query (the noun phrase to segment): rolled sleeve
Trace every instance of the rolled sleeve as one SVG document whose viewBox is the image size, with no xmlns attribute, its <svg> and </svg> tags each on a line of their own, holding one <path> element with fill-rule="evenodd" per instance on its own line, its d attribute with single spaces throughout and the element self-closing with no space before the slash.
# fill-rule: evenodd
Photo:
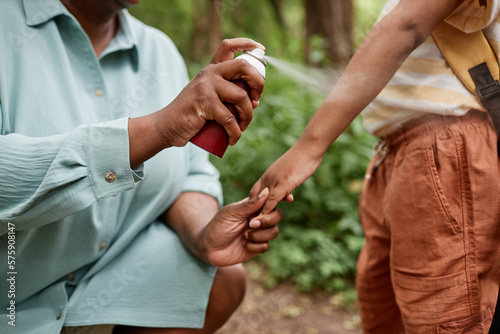
<svg viewBox="0 0 500 334">
<path fill-rule="evenodd" d="M 462 2 L 452 14 L 446 18 L 446 21 L 453 26 L 465 32 L 469 33 L 483 29 L 487 27 L 498 18 L 500 10 L 500 0 L 487 0 L 486 6 L 481 6 L 478 1 L 467 0 Z"/>
<path fill-rule="evenodd" d="M 94 202 L 135 188 L 135 183 L 142 179 L 142 171 L 139 167 L 135 171 L 130 168 L 127 124 L 128 118 L 78 127 L 66 135 L 32 138 L 17 134 L 0 136 L 0 173 L 11 177 L 0 178 L 0 235 L 6 233 L 7 222 L 15 222 L 17 230 L 31 229 L 54 222 L 87 208 Z"/>
</svg>

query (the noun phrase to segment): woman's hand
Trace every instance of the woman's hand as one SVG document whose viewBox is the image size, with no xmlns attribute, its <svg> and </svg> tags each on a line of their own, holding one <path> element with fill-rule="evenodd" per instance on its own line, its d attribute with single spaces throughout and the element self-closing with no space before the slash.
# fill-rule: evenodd
<svg viewBox="0 0 500 334">
<path fill-rule="evenodd" d="M 276 225 L 283 217 L 282 210 L 276 209 L 267 214 L 261 215 L 257 218 L 254 218 L 268 198 L 269 190 L 266 188 L 257 195 L 251 198 L 247 198 L 239 202 L 227 205 L 221 209 L 201 232 L 198 244 L 201 246 L 200 257 L 209 263 L 215 266 L 227 266 L 246 261 L 259 254 L 266 252 L 269 248 L 269 241 L 275 238 L 279 234 L 279 230 Z M 258 228 L 250 228 L 250 226 L 258 226 Z"/>
<path fill-rule="evenodd" d="M 253 109 L 257 106 L 264 87 L 264 79 L 258 71 L 246 61 L 233 59 L 236 52 L 263 47 L 250 39 L 239 39 L 225 40 L 215 53 L 209 65 L 199 72 L 181 92 L 171 104 L 158 113 L 158 127 L 166 146 L 184 146 L 203 126 L 207 120 L 215 120 L 224 127 L 229 137 L 229 144 L 234 145 L 241 136 L 241 132 L 247 128 L 253 116 Z M 244 80 L 250 89 L 250 97 L 246 90 L 231 82 L 239 79 Z M 239 116 L 239 120 L 224 106 L 224 102 L 234 105 Z"/>
<path fill-rule="evenodd" d="M 229 144 L 234 145 L 239 139 L 242 133 L 248 126 L 253 116 L 253 109 L 257 107 L 263 91 L 265 81 L 260 72 L 246 61 L 241 59 L 233 59 L 236 52 L 258 48 L 265 49 L 262 45 L 249 39 L 243 38 L 224 40 L 219 48 L 215 53 L 209 65 L 198 73 L 168 106 L 150 115 L 129 119 L 130 162 L 132 169 L 164 149 L 173 146 L 183 146 L 198 133 L 208 120 L 214 120 L 223 126 L 229 137 Z M 244 80 L 250 89 L 250 94 L 232 81 Z M 239 121 L 224 104 L 225 103 L 233 104 L 236 110 Z"/>
</svg>

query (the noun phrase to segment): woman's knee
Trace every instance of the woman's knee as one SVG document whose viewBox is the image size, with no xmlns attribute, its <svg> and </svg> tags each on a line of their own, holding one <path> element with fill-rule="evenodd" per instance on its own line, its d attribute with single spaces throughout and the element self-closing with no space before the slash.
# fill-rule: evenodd
<svg viewBox="0 0 500 334">
<path fill-rule="evenodd" d="M 243 266 L 241 264 L 232 266 L 218 268 L 211 291 L 206 314 L 205 325 L 201 333 L 212 333 L 223 325 L 227 321 L 240 305 L 244 297 L 246 289 L 246 276 Z"/>
<path fill-rule="evenodd" d="M 222 267 L 217 270 L 212 290 L 211 297 L 216 295 L 219 296 L 225 295 L 227 300 L 228 304 L 236 309 L 240 304 L 245 296 L 246 288 L 246 276 L 244 268 L 241 264 L 227 267 Z"/>
</svg>

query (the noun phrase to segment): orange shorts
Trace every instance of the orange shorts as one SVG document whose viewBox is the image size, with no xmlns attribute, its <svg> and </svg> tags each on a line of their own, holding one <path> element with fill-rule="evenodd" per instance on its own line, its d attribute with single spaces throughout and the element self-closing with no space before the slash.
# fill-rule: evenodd
<svg viewBox="0 0 500 334">
<path fill-rule="evenodd" d="M 497 155 L 497 135 L 487 113 L 472 111 L 462 117 L 430 115 L 422 117 L 383 139 L 388 151 L 375 155 L 368 168 L 360 200 L 359 212 L 366 240 L 358 261 L 357 286 L 362 325 L 365 333 L 398 334 L 463 333 L 488 334 L 498 295 L 500 278 L 500 161 Z"/>
</svg>

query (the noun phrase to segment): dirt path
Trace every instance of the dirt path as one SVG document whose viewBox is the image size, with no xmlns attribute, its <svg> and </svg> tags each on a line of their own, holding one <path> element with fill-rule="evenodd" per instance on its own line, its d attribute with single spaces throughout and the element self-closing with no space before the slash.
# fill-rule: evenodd
<svg viewBox="0 0 500 334">
<path fill-rule="evenodd" d="M 358 313 L 355 309 L 349 310 L 344 310 L 334 305 L 334 299 L 331 295 L 324 293 L 305 294 L 296 292 L 291 286 L 281 285 L 272 290 L 265 290 L 254 280 L 248 277 L 247 294 L 245 300 L 239 309 L 228 322 L 217 334 L 360 334 Z"/>
</svg>

